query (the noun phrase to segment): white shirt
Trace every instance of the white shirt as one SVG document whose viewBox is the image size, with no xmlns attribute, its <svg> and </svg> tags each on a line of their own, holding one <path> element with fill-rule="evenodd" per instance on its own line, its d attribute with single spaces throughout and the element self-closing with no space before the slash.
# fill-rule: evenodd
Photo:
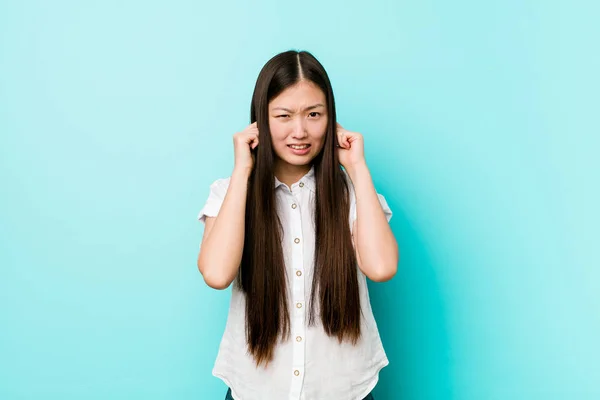
<svg viewBox="0 0 600 400">
<path fill-rule="evenodd" d="M 361 314 L 361 337 L 356 345 L 345 342 L 340 345 L 336 338 L 329 337 L 324 331 L 319 317 L 315 326 L 308 326 L 308 315 L 307 302 L 311 296 L 315 245 L 314 212 L 315 189 L 314 170 L 313 166 L 310 171 L 290 188 L 275 177 L 277 211 L 284 229 L 282 243 L 288 286 L 288 305 L 290 312 L 291 334 L 287 341 L 280 340 L 274 352 L 274 358 L 267 368 L 256 366 L 252 357 L 247 352 L 245 333 L 245 295 L 233 284 L 232 294 L 226 326 L 212 373 L 230 387 L 235 400 L 361 400 L 370 393 L 377 383 L 380 370 L 389 363 L 381 342 L 376 322 L 372 312 L 365 275 L 357 266 Z M 204 223 L 206 216 L 215 217 L 218 213 L 230 183 L 230 178 L 216 180 L 211 186 L 208 199 L 197 218 Z M 346 173 L 351 195 L 349 222 L 351 228 L 356 216 L 356 201 L 352 182 Z M 377 194 L 388 221 L 392 215 L 384 196 Z"/>
</svg>

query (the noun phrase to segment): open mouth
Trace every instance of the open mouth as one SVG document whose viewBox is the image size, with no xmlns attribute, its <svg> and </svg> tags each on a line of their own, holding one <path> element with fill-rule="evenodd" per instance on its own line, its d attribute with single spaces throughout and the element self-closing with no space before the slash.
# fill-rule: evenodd
<svg viewBox="0 0 600 400">
<path fill-rule="evenodd" d="M 310 144 L 305 144 L 303 145 L 288 145 L 288 147 L 289 147 L 296 150 L 304 150 L 309 148 L 310 146 Z"/>
</svg>

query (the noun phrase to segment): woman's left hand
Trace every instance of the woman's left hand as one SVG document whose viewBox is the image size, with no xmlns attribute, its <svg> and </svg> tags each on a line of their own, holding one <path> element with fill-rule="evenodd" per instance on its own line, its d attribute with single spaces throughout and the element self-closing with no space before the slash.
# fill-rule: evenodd
<svg viewBox="0 0 600 400">
<path fill-rule="evenodd" d="M 337 139 L 339 146 L 337 149 L 339 162 L 341 163 L 346 170 L 365 162 L 363 136 L 359 133 L 346 130 L 337 122 Z"/>
</svg>

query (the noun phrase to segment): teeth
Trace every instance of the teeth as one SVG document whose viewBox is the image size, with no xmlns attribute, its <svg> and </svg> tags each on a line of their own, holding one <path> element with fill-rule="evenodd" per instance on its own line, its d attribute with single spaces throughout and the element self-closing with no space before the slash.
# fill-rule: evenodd
<svg viewBox="0 0 600 400">
<path fill-rule="evenodd" d="M 299 150 L 305 149 L 309 147 L 309 145 L 298 146 L 294 145 L 290 145 L 291 148 Z"/>
</svg>

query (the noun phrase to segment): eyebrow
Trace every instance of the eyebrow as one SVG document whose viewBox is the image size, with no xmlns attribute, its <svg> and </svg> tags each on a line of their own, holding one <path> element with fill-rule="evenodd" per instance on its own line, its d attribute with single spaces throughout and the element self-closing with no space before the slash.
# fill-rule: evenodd
<svg viewBox="0 0 600 400">
<path fill-rule="evenodd" d="M 319 103 L 305 108 L 303 111 L 306 111 L 320 107 L 325 107 L 323 104 Z M 275 107 L 277 108 L 273 108 L 273 110 L 283 110 L 292 113 L 293 111 L 283 107 Z"/>
</svg>

